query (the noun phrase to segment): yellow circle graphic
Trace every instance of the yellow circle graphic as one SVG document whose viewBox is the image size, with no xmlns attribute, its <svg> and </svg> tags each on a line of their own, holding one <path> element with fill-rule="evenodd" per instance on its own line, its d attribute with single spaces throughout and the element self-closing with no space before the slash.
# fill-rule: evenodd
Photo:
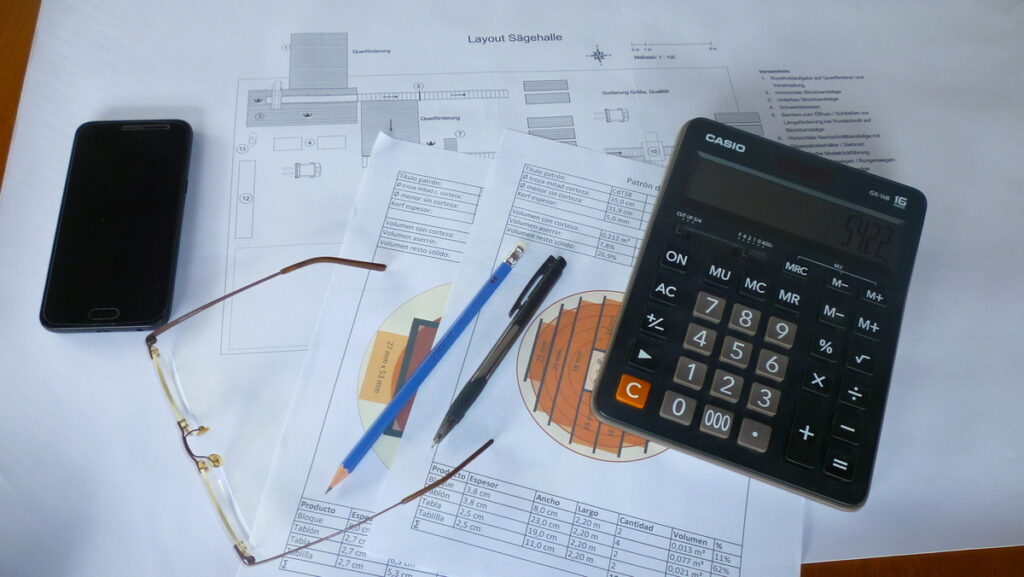
<svg viewBox="0 0 1024 577">
<path fill-rule="evenodd" d="M 403 304 L 390 314 L 378 328 L 364 355 L 359 374 L 361 378 L 358 388 L 358 413 L 364 429 L 369 427 L 430 352 L 437 335 L 437 330 L 452 284 L 448 283 L 433 288 L 414 297 Z M 414 395 L 374 445 L 374 450 L 385 466 L 389 467 L 398 448 L 411 407 L 415 400 Z"/>
</svg>

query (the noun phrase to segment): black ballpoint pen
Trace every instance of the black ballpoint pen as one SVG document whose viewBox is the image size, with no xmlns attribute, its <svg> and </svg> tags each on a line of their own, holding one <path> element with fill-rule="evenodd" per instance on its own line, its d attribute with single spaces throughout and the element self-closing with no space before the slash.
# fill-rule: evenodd
<svg viewBox="0 0 1024 577">
<path fill-rule="evenodd" d="M 508 313 L 512 319 L 493 347 L 453 401 L 433 439 L 433 446 L 437 446 L 446 435 L 460 422 L 486 385 L 490 378 L 534 314 L 560 277 L 566 265 L 565 259 L 561 257 L 549 256 L 527 284 Z"/>
</svg>

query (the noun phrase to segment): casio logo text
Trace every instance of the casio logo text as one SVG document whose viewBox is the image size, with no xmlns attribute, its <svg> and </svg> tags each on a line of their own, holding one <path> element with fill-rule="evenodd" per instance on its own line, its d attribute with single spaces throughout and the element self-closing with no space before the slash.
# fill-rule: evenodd
<svg viewBox="0 0 1024 577">
<path fill-rule="evenodd" d="M 720 146 L 734 150 L 739 153 L 744 152 L 746 148 L 744 144 L 732 141 L 715 135 L 709 132 L 705 137 L 706 141 L 716 144 Z"/>
</svg>

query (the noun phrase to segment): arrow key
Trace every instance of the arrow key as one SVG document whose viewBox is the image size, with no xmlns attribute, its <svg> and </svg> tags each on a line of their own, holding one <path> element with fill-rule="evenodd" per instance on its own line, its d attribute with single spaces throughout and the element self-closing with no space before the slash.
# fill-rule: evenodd
<svg viewBox="0 0 1024 577">
<path fill-rule="evenodd" d="M 656 348 L 647 343 L 636 341 L 632 347 L 629 362 L 633 366 L 649 371 L 655 371 L 657 364 L 657 352 Z"/>
</svg>

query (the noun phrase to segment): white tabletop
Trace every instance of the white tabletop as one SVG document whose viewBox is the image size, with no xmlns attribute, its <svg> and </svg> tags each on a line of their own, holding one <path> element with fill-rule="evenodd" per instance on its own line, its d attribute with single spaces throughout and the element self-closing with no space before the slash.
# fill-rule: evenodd
<svg viewBox="0 0 1024 577">
<path fill-rule="evenodd" d="M 213 4 L 189 1 L 153 10 L 131 2 L 51 2 L 42 5 L 0 202 L 0 392 L 0 556 L 10 574 L 182 574 L 231 572 L 237 564 L 189 467 L 144 351 L 141 333 L 49 334 L 37 319 L 73 131 L 88 119 L 181 117 L 197 130 L 178 276 L 176 313 L 221 294 L 225 285 L 225 234 L 238 81 L 286 77 L 281 51 L 291 32 L 349 32 L 353 49 L 391 50 L 351 59 L 351 75 L 400 74 L 413 70 L 451 72 L 493 64 L 495 71 L 521 66 L 603 67 L 632 67 L 631 50 L 645 43 L 684 44 L 695 39 L 725 67 L 740 109 L 759 112 L 768 137 L 790 137 L 763 95 L 770 69 L 808 75 L 864 75 L 842 89 L 848 102 L 870 108 L 873 155 L 893 157 L 876 172 L 922 189 L 930 204 L 908 300 L 871 495 L 862 510 L 849 513 L 807 503 L 804 561 L 1022 544 L 1024 540 L 1024 395 L 1017 366 L 1024 315 L 1020 300 L 1024 266 L 1017 220 L 1024 214 L 1024 175 L 1021 171 L 1024 78 L 1018 72 L 1024 57 L 1024 9 L 1001 2 L 967 7 L 876 4 L 721 7 L 714 3 L 595 7 L 592 3 L 518 3 L 513 15 L 463 2 L 396 20 L 394 6 L 331 2 Z M 562 34 L 561 42 L 477 46 L 471 38 L 508 32 Z M 266 417 L 268 429 L 280 426 L 283 413 Z M 285 407 L 291 391 L 285 384 L 278 393 Z M 711 101 L 707 115 L 725 108 Z M 256 467 L 270 467 L 270 451 Z M 596 62 L 595 47 L 609 58 Z"/>
</svg>

